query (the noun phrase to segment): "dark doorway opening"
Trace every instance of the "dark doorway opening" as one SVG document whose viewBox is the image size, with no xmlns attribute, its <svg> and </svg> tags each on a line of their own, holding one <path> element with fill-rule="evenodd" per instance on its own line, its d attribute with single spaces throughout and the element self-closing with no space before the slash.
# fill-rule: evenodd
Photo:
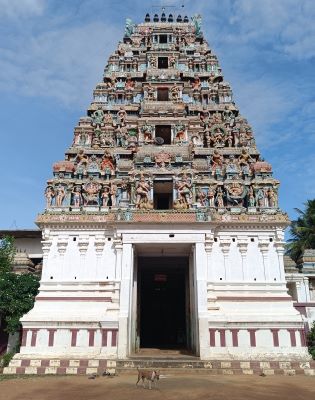
<svg viewBox="0 0 315 400">
<path fill-rule="evenodd" d="M 172 181 L 156 181 L 158 182 L 154 182 L 153 188 L 154 198 L 154 209 L 161 210 L 163 210 L 172 209 L 173 203 L 173 185 Z"/>
<path fill-rule="evenodd" d="M 188 343 L 189 329 L 189 300 L 188 257 L 139 257 L 138 262 L 139 273 L 138 277 L 139 281 L 138 304 L 138 331 L 140 335 L 140 348 L 175 349 L 180 349 L 187 350 L 189 347 Z"/>
<path fill-rule="evenodd" d="M 160 137 L 164 140 L 164 144 L 171 144 L 171 126 L 169 125 L 157 125 L 155 128 L 155 135 L 156 137 Z"/>
<path fill-rule="evenodd" d="M 167 35 L 163 34 L 159 36 L 159 43 L 167 43 Z"/>
<path fill-rule="evenodd" d="M 172 197 L 170 194 L 166 193 L 159 193 L 154 196 L 154 209 L 160 210 L 164 210 L 171 209 L 171 201 Z"/>
<path fill-rule="evenodd" d="M 157 91 L 157 100 L 160 101 L 168 101 L 169 99 L 169 92 L 168 88 L 158 88 Z"/>
<path fill-rule="evenodd" d="M 168 57 L 158 57 L 158 69 L 168 69 Z"/>
</svg>

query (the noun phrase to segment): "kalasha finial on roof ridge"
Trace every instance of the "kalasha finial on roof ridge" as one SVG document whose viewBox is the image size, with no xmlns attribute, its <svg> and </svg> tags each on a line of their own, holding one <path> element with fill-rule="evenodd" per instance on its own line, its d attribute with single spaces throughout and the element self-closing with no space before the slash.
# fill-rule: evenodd
<svg viewBox="0 0 315 400">
<path fill-rule="evenodd" d="M 153 8 L 157 8 L 161 9 L 161 16 L 159 16 L 159 14 L 155 12 L 153 16 L 152 21 L 153 22 L 157 23 L 158 22 L 167 23 L 165 22 L 174 23 L 174 22 L 181 23 L 189 23 L 189 18 L 186 14 L 183 18 L 180 12 L 178 14 L 176 18 L 173 13 L 169 13 L 168 17 L 167 18 L 166 12 L 166 8 L 175 8 L 175 6 L 165 6 L 161 5 L 159 6 L 152 6 Z M 146 13 L 145 17 L 144 22 L 148 23 L 151 22 L 151 19 L 150 13 Z M 184 6 L 184 5 L 180 6 L 183 10 Z"/>
</svg>

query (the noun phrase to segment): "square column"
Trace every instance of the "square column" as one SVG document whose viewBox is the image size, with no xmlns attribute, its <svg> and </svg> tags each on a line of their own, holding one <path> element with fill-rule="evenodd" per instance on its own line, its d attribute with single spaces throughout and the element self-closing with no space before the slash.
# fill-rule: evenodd
<svg viewBox="0 0 315 400">
<path fill-rule="evenodd" d="M 203 357 L 204 350 L 207 350 L 209 346 L 208 341 L 208 310 L 207 287 L 207 256 L 204 243 L 196 243 L 194 251 L 194 263 L 195 279 L 196 285 L 195 285 L 197 304 L 198 325 L 199 333 L 199 337 L 200 357 Z"/>
<path fill-rule="evenodd" d="M 129 319 L 129 315 L 131 315 L 131 290 L 132 278 L 134 259 L 133 260 L 134 253 L 132 244 L 128 243 L 124 243 L 122 247 L 122 264 L 121 277 L 120 300 L 119 324 L 118 339 L 118 358 L 126 358 L 128 355 L 128 344 L 130 340 L 131 333 L 129 331 L 130 322 Z"/>
</svg>

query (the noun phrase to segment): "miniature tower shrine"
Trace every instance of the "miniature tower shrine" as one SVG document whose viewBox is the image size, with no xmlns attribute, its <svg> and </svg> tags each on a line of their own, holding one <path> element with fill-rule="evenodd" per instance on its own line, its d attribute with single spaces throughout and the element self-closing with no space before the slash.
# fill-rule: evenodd
<svg viewBox="0 0 315 400">
<path fill-rule="evenodd" d="M 231 87 L 224 79 L 217 57 L 210 48 L 201 30 L 201 17 L 167 16 L 163 13 L 136 25 L 127 19 L 124 37 L 108 60 L 102 80 L 96 87 L 86 116 L 81 118 L 75 128 L 73 141 L 63 161 L 56 162 L 45 192 L 46 210 L 37 217 L 37 224 L 42 229 L 44 259 L 40 291 L 33 309 L 22 318 L 23 334 L 21 357 L 50 358 L 84 358 L 125 359 L 145 348 L 164 348 L 185 349 L 204 360 L 255 359 L 264 360 L 303 359 L 307 354 L 302 320 L 286 290 L 283 261 L 284 230 L 289 219 L 278 207 L 278 181 L 273 177 L 271 165 L 262 159 L 256 145 L 251 126 L 241 114 L 233 100 Z"/>
</svg>

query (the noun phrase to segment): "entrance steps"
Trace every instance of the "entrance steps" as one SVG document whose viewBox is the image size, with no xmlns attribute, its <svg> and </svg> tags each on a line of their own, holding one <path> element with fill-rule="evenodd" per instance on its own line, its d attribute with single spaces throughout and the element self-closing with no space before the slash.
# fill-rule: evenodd
<svg viewBox="0 0 315 400">
<path fill-rule="evenodd" d="M 141 358 L 133 358 L 126 360 L 116 360 L 116 374 L 137 374 L 137 368 L 142 369 L 151 369 L 160 370 L 161 375 L 192 374 L 223 375 L 252 375 L 256 374 L 261 375 L 311 375 L 315 376 L 315 361 L 300 362 L 296 361 L 207 361 L 203 361 L 197 358 L 190 357 L 186 359 L 180 358 L 174 359 L 166 358 L 160 359 L 143 357 Z"/>
<path fill-rule="evenodd" d="M 224 360 L 209 361 L 201 360 L 196 357 L 169 357 L 165 358 L 137 357 L 120 360 L 95 358 L 41 358 L 27 358 L 17 354 L 11 361 L 9 366 L 3 369 L 3 374 L 12 375 L 80 375 L 101 374 L 105 372 L 112 374 L 137 374 L 137 368 L 142 369 L 159 369 L 161 375 L 192 374 L 225 375 L 306 375 L 310 375 L 315 376 L 315 361 L 244 361 L 222 361 Z"/>
</svg>

